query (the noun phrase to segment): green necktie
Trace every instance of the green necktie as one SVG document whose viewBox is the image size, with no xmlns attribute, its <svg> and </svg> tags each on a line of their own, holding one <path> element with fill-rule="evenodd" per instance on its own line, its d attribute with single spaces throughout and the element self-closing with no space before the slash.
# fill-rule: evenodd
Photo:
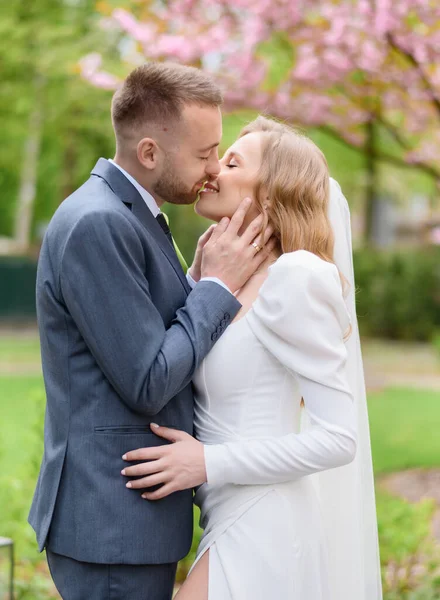
<svg viewBox="0 0 440 600">
<path fill-rule="evenodd" d="M 174 239 L 175 238 L 172 238 L 175 251 L 177 255 L 179 261 L 185 274 L 186 274 L 188 270 L 188 266 L 183 256 Z M 169 225 L 169 218 L 167 214 L 163 213 L 162 213 L 168 225 Z"/>
</svg>

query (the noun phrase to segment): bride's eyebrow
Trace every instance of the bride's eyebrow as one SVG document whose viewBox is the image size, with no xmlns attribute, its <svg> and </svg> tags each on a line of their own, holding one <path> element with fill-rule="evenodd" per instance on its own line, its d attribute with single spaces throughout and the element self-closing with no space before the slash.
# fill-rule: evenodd
<svg viewBox="0 0 440 600">
<path fill-rule="evenodd" d="M 237 158 L 240 161 L 244 161 L 244 157 L 239 153 L 235 151 L 230 151 L 229 153 L 228 151 L 227 158 L 229 159 L 233 158 Z"/>
</svg>

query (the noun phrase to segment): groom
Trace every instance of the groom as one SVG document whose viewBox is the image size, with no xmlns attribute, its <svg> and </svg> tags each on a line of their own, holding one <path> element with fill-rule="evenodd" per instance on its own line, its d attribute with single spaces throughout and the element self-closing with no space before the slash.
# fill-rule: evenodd
<svg viewBox="0 0 440 600">
<path fill-rule="evenodd" d="M 217 150 L 221 137 L 221 92 L 208 76 L 196 69 L 169 64 L 146 64 L 133 71 L 113 97 L 112 119 L 116 140 L 115 161 L 99 159 L 88 181 L 61 204 L 50 223 L 41 249 L 37 279 L 37 304 L 43 367 L 47 398 L 44 456 L 29 519 L 36 532 L 40 550 L 46 548 L 48 562 L 55 584 L 64 600 L 170 600 L 178 561 L 189 552 L 192 536 L 192 491 L 178 492 L 157 503 L 144 501 L 139 494 L 130 493 L 118 473 L 125 466 L 121 456 L 126 450 L 166 443 L 150 432 L 151 419 L 192 434 L 193 424 L 193 397 L 190 378 L 241 307 L 232 293 L 242 286 L 271 250 L 271 241 L 262 252 L 257 252 L 261 222 L 254 222 L 241 238 L 238 233 L 249 205 L 245 201 L 231 220 L 220 223 L 204 246 L 200 280 L 192 291 L 174 250 L 171 234 L 160 210 L 162 203 L 189 204 L 195 201 L 203 182 L 215 180 L 220 170 Z"/>
</svg>

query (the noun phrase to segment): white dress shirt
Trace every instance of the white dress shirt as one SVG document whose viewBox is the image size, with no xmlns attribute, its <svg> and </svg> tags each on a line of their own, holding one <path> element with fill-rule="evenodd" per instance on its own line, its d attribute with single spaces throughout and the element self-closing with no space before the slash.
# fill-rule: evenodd
<svg viewBox="0 0 440 600">
<path fill-rule="evenodd" d="M 126 171 L 112 159 L 107 160 L 122 172 L 124 175 L 132 184 L 136 188 L 155 218 L 161 213 L 161 211 L 152 195 L 144 188 Z M 211 281 L 218 284 L 231 293 L 232 293 L 226 284 L 223 283 L 220 279 L 213 277 L 204 277 L 199 281 Z M 188 272 L 186 276 L 189 286 L 193 289 L 197 283 Z"/>
</svg>

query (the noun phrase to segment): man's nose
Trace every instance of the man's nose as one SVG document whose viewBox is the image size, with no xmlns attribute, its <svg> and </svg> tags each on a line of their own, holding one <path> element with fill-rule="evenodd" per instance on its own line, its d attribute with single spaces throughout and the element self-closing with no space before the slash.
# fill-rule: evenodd
<svg viewBox="0 0 440 600">
<path fill-rule="evenodd" d="M 220 173 L 221 171 L 221 166 L 218 158 L 212 158 L 214 159 L 208 161 L 205 171 L 208 176 L 216 178 Z"/>
</svg>

